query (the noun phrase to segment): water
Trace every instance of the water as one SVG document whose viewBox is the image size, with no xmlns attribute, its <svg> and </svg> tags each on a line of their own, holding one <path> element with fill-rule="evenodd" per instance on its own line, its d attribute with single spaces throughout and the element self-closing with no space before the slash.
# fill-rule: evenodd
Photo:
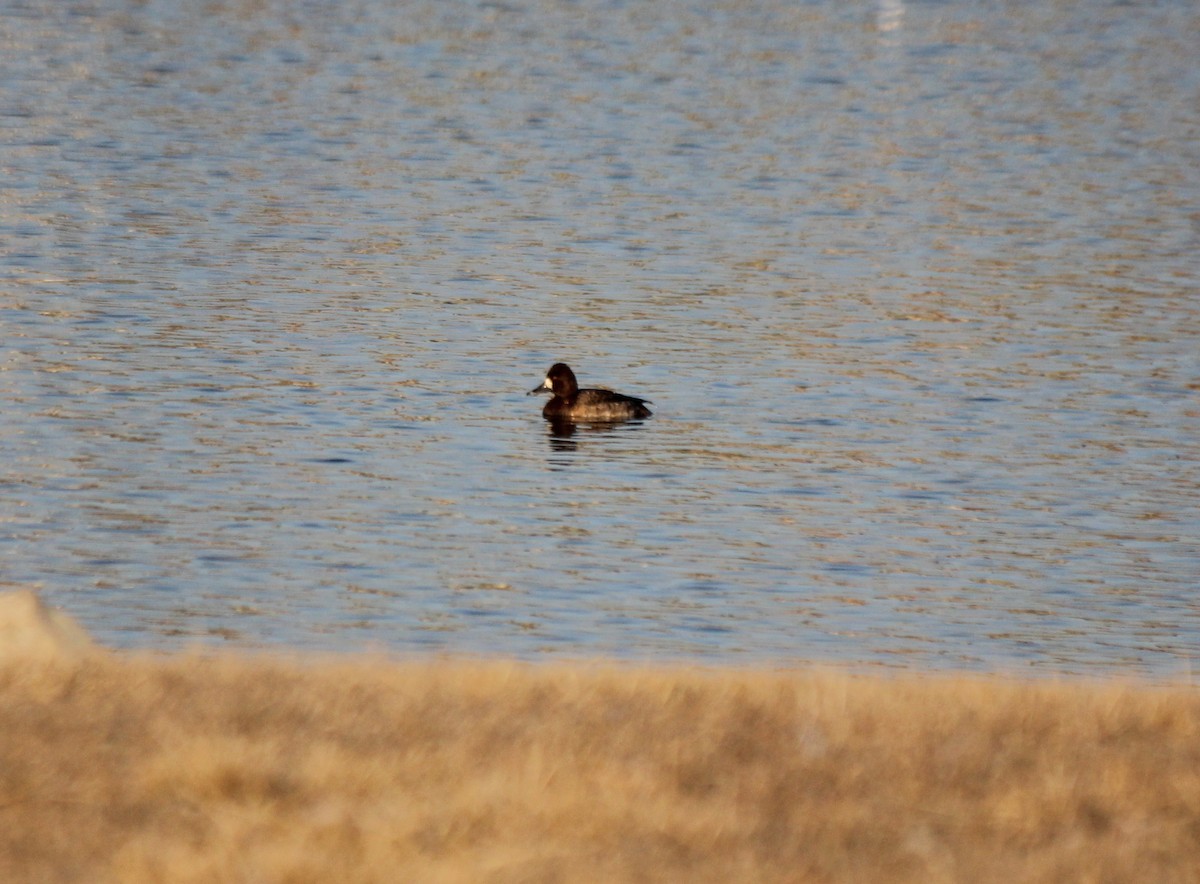
<svg viewBox="0 0 1200 884">
<path fill-rule="evenodd" d="M 1200 660 L 1200 123 L 1200 8 L 1192 3 L 1111 4 L 606 2 L 206 3 L 29 0 L 0 6 L 0 580 L 37 587 L 111 646 L 167 649 L 192 645 L 655 660 L 1180 676 Z M 570 361 L 584 382 L 653 399 L 647 423 L 555 436 L 525 394 L 556 360 Z"/>
</svg>

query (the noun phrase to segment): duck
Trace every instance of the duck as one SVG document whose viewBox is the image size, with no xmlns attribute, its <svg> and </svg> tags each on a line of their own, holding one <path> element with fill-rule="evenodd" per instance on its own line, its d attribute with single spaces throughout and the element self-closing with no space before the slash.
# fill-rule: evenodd
<svg viewBox="0 0 1200 884">
<path fill-rule="evenodd" d="M 548 390 L 554 394 L 544 407 L 542 413 L 545 419 L 554 422 L 580 421 L 585 422 L 610 422 L 645 419 L 653 414 L 646 406 L 649 400 L 624 395 L 605 389 L 580 389 L 575 374 L 567 364 L 559 362 L 550 367 L 542 384 L 527 393 L 531 396 Z"/>
</svg>

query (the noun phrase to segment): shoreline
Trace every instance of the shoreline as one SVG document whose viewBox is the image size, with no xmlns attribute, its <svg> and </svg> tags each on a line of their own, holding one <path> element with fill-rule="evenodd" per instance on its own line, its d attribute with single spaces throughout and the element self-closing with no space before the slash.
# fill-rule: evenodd
<svg viewBox="0 0 1200 884">
<path fill-rule="evenodd" d="M 21 595 L 34 620 L 14 629 L 11 594 L 0 600 L 0 880 L 231 881 L 927 881 L 1196 880 L 1200 873 L 1200 690 L 1118 681 L 1061 682 L 996 676 L 848 674 L 828 669 L 764 670 L 491 660 L 114 652 L 95 647 L 67 617 Z"/>
</svg>

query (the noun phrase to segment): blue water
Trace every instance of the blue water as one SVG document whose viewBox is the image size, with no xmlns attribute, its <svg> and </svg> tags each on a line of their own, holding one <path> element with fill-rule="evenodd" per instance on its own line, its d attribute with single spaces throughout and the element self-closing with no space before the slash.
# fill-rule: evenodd
<svg viewBox="0 0 1200 884">
<path fill-rule="evenodd" d="M 631 659 L 1179 676 L 1200 660 L 1200 265 L 1200 8 L 1194 4 L 756 3 L 214 3 L 25 2 L 0 9 L 0 582 L 37 588 L 109 645 L 137 648 L 204 646 Z M 526 393 L 557 360 L 570 361 L 582 381 L 654 400 L 655 416 L 644 424 L 555 435 Z"/>
</svg>

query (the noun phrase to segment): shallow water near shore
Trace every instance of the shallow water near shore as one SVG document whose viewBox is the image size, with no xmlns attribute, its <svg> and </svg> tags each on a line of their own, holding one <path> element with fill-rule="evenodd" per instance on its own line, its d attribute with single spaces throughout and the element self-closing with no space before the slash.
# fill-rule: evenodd
<svg viewBox="0 0 1200 884">
<path fill-rule="evenodd" d="M 1196 4 L 1103 5 L 623 3 L 203 4 L 101 2 L 70 7 L 33 0 L 0 11 L 0 496 L 0 580 L 37 587 L 108 646 L 169 649 L 186 645 L 574 657 L 1180 676 L 1200 660 L 1200 72 L 1194 62 L 1200 19 Z M 642 424 L 556 432 L 526 393 L 557 360 L 570 361 L 581 381 L 653 400 L 655 416 Z"/>
</svg>

